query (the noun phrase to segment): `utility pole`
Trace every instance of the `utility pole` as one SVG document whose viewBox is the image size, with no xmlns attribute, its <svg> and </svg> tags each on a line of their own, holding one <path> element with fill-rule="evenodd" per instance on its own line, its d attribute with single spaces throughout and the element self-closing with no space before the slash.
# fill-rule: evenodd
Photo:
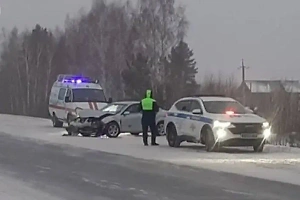
<svg viewBox="0 0 300 200">
<path fill-rule="evenodd" d="M 242 92 L 243 104 L 246 105 L 246 97 L 245 86 L 246 88 L 245 79 L 245 73 L 246 69 L 249 69 L 249 67 L 246 67 L 244 64 L 244 59 L 242 59 L 242 65 L 238 68 L 241 69 L 242 69 L 242 89 L 243 87 Z"/>
<path fill-rule="evenodd" d="M 249 67 L 246 67 L 244 64 L 244 59 L 242 59 L 242 66 L 239 67 L 239 69 L 242 69 L 242 83 L 246 82 L 245 81 L 245 73 L 246 69 L 249 69 Z"/>
</svg>

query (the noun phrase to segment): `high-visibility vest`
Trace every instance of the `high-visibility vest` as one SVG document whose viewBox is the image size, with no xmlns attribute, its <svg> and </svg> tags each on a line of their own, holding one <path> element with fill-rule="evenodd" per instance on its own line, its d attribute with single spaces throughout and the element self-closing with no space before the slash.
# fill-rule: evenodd
<svg viewBox="0 0 300 200">
<path fill-rule="evenodd" d="M 142 102 L 142 110 L 146 111 L 150 111 L 153 110 L 153 103 L 156 101 L 153 99 L 148 97 L 143 99 L 142 98 L 141 104 Z"/>
</svg>

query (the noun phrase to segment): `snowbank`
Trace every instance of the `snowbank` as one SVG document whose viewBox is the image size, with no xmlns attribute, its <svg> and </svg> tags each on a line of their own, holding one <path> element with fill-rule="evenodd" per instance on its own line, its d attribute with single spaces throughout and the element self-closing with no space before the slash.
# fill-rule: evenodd
<svg viewBox="0 0 300 200">
<path fill-rule="evenodd" d="M 61 137 L 65 130 L 61 128 L 53 128 L 50 120 L 18 116 L 4 115 L 0 115 L 0 124 L 2 132 L 16 136 L 27 137 L 52 143 L 61 144 L 65 144 L 112 153 L 153 160 L 168 162 L 175 164 L 212 169 L 213 170 L 233 173 L 290 183 L 300 185 L 300 179 L 298 179 L 300 172 L 300 149 L 283 146 L 277 146 L 267 145 L 263 153 L 254 153 L 252 148 L 238 148 L 240 149 L 227 148 L 219 153 L 207 153 L 202 146 L 198 145 L 183 143 L 181 148 L 171 148 L 167 145 L 165 137 L 159 137 L 158 141 L 161 145 L 158 147 L 144 147 L 142 144 L 142 138 L 126 135 L 122 135 L 118 138 L 112 139 L 88 138 L 78 137 Z"/>
</svg>

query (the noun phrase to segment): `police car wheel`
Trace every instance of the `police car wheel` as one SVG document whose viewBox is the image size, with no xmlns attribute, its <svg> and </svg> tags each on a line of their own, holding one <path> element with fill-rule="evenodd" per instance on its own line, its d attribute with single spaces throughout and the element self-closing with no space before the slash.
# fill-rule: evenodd
<svg viewBox="0 0 300 200">
<path fill-rule="evenodd" d="M 177 137 L 177 132 L 176 127 L 172 124 L 168 126 L 167 129 L 167 135 L 166 133 L 168 143 L 170 147 L 178 147 L 180 146 L 180 142 L 178 136 Z"/>
<path fill-rule="evenodd" d="M 111 122 L 107 124 L 105 130 L 106 128 L 105 132 L 107 136 L 111 138 L 115 138 L 119 136 L 120 132 L 120 128 L 118 124 L 115 122 Z"/>
<path fill-rule="evenodd" d="M 219 143 L 216 143 L 215 140 L 212 130 L 208 129 L 206 130 L 205 141 L 205 148 L 207 152 L 219 151 L 220 146 Z"/>
<path fill-rule="evenodd" d="M 258 143 L 254 145 L 253 146 L 254 151 L 257 152 L 262 152 L 264 148 L 264 142 L 260 143 L 262 142 Z"/>
</svg>

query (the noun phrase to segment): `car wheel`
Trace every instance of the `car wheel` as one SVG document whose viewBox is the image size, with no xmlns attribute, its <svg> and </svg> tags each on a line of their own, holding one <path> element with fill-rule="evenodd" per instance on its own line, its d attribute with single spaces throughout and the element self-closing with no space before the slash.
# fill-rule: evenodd
<svg viewBox="0 0 300 200">
<path fill-rule="evenodd" d="M 254 151 L 257 152 L 262 152 L 264 148 L 264 142 L 260 142 L 254 145 L 253 146 Z"/>
<path fill-rule="evenodd" d="M 162 121 L 160 122 L 156 125 L 157 127 L 158 135 L 156 136 L 161 136 L 165 135 L 164 130 L 164 122 Z"/>
<path fill-rule="evenodd" d="M 211 129 L 207 129 L 206 131 L 205 140 L 205 148 L 207 152 L 219 151 L 220 147 L 220 144 L 215 142 L 214 134 L 213 133 Z"/>
<path fill-rule="evenodd" d="M 52 121 L 53 127 L 63 127 L 63 122 L 59 121 L 55 114 L 53 113 L 52 117 Z"/>
<path fill-rule="evenodd" d="M 172 124 L 173 125 L 169 125 L 167 128 L 167 132 L 166 135 L 168 143 L 170 147 L 179 147 L 181 142 L 180 141 L 178 137 L 176 127 Z"/>
<path fill-rule="evenodd" d="M 106 125 L 106 130 L 105 132 L 107 136 L 111 138 L 115 138 L 119 136 L 120 132 L 120 128 L 118 124 L 115 122 L 111 122 Z"/>
<path fill-rule="evenodd" d="M 140 133 L 130 133 L 130 134 L 135 136 L 139 136 Z"/>
</svg>

